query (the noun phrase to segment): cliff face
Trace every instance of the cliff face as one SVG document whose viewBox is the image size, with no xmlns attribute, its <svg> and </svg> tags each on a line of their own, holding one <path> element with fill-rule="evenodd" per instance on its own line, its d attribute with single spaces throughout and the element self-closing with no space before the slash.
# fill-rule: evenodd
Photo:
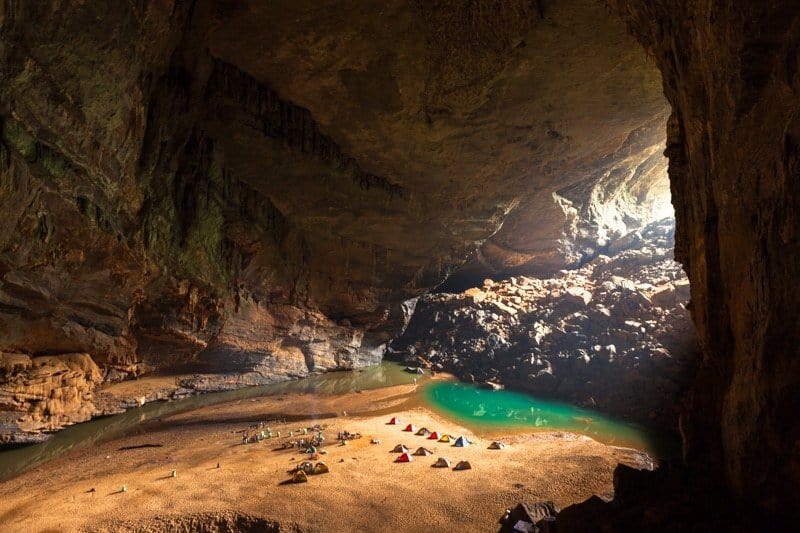
<svg viewBox="0 0 800 533">
<path fill-rule="evenodd" d="M 689 459 L 696 469 L 704 464 L 725 475 L 734 490 L 772 509 L 797 509 L 800 480 L 800 428 L 793 422 L 800 397 L 800 360 L 795 356 L 800 334 L 795 308 L 800 296 L 798 241 L 799 186 L 800 84 L 797 49 L 800 42 L 800 15 L 795 2 L 737 2 L 736 7 L 720 2 L 631 2 L 611 1 L 624 14 L 632 32 L 648 50 L 663 73 L 665 93 L 673 108 L 668 129 L 669 171 L 677 222 L 676 256 L 683 264 L 691 281 L 692 313 L 705 353 L 697 383 L 689 399 L 683 423 Z"/>
<path fill-rule="evenodd" d="M 204 377 L 189 382 L 203 388 L 262 382 L 379 361 L 383 347 L 407 317 L 401 303 L 437 285 L 499 229 L 508 213 L 550 266 L 574 263 L 576 254 L 561 249 L 566 227 L 588 227 L 587 239 L 596 241 L 594 217 L 580 215 L 596 177 L 606 176 L 608 198 L 646 196 L 649 170 L 658 168 L 666 112 L 657 71 L 605 6 L 592 0 L 493 2 L 380 2 L 347 6 L 337 2 L 151 2 L 147 3 L 5 2 L 0 21 L 0 122 L 0 204 L 5 215 L 0 222 L 0 351 L 31 356 L 88 353 L 106 383 L 154 372 L 204 372 Z M 514 247 L 503 241 L 503 262 L 517 264 Z"/>
</svg>

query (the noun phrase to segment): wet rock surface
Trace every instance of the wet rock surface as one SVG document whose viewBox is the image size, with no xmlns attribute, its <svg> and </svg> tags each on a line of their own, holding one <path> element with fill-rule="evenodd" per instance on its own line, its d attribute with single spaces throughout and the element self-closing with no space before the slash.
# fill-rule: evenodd
<svg viewBox="0 0 800 533">
<path fill-rule="evenodd" d="M 501 281 L 486 280 L 481 287 L 469 289 L 460 294 L 434 294 L 421 297 L 405 333 L 390 345 L 395 355 L 412 364 L 452 372 L 461 378 L 491 387 L 503 386 L 580 404 L 665 428 L 676 427 L 679 401 L 691 382 L 699 348 L 686 306 L 689 300 L 689 285 L 680 265 L 672 260 L 674 221 L 667 219 L 651 224 L 610 244 L 607 251 L 581 268 L 560 273 L 557 277 L 542 279 L 520 276 Z"/>
</svg>

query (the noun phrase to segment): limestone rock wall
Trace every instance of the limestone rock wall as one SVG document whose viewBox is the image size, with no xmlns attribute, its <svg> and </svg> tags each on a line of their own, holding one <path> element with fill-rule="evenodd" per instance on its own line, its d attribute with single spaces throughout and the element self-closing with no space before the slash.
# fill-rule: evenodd
<svg viewBox="0 0 800 533">
<path fill-rule="evenodd" d="M 686 269 L 692 288 L 692 313 L 704 350 L 702 367 L 682 419 L 689 462 L 695 470 L 710 469 L 713 475 L 724 476 L 736 492 L 773 511 L 797 513 L 800 482 L 799 429 L 795 421 L 800 397 L 800 360 L 796 355 L 800 332 L 796 309 L 800 296 L 800 255 L 799 251 L 800 175 L 800 76 L 799 71 L 800 15 L 796 1 L 692 2 L 611 0 L 663 73 L 664 91 L 673 108 L 668 127 L 669 170 L 677 222 L 676 255 Z"/>
<path fill-rule="evenodd" d="M 93 404 L 95 387 L 100 384 L 103 378 L 101 371 L 88 354 L 65 354 L 57 356 L 41 356 L 32 358 L 25 354 L 0 353 L 0 406 L 1 442 L 25 442 L 26 436 L 35 435 L 42 431 L 58 429 L 65 425 L 88 420 L 98 412 Z"/>
</svg>

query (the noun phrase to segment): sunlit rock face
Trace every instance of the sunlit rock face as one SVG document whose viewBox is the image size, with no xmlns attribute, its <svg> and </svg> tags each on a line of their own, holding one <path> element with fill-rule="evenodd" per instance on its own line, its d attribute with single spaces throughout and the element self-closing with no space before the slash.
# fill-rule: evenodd
<svg viewBox="0 0 800 533">
<path fill-rule="evenodd" d="M 0 350 L 32 356 L 86 352 L 98 366 L 104 382 L 160 371 L 215 368 L 224 383 L 266 381 L 376 362 L 406 315 L 401 303 L 436 286 L 483 245 L 510 219 L 490 245 L 522 252 L 519 261 L 502 252 L 502 264 L 526 265 L 536 260 L 563 267 L 584 254 L 584 244 L 565 249 L 565 226 L 592 243 L 621 227 L 598 202 L 586 202 L 594 183 L 628 183 L 624 195 L 646 195 L 634 176 L 656 175 L 665 113 L 658 72 L 605 6 L 592 0 L 405 3 L 273 2 L 189 3 L 12 2 L 4 4 L 0 26 L 0 121 L 0 205 L 5 216 L 0 223 Z M 621 188 L 610 184 L 597 193 L 614 201 Z"/>
<path fill-rule="evenodd" d="M 513 277 L 499 281 L 485 280 L 482 285 L 459 294 L 428 294 L 417 301 L 416 310 L 405 332 L 391 344 L 390 356 L 404 360 L 407 364 L 451 372 L 466 380 L 490 386 L 502 385 L 548 397 L 576 403 L 661 428 L 673 428 L 677 421 L 678 408 L 694 374 L 698 345 L 686 306 L 689 299 L 689 282 L 679 265 L 672 258 L 674 221 L 667 218 L 611 242 L 608 255 L 600 255 L 579 269 L 562 271 L 550 278 Z"/>
</svg>

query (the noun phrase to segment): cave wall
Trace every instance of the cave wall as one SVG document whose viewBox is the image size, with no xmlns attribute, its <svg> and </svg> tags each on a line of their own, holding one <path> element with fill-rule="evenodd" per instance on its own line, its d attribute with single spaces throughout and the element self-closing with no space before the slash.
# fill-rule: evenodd
<svg viewBox="0 0 800 533">
<path fill-rule="evenodd" d="M 6 215 L 0 222 L 0 351 L 12 359 L 77 353 L 91 356 L 104 383 L 157 371 L 231 374 L 223 382 L 254 383 L 377 362 L 384 346 L 407 316 L 401 303 L 436 286 L 490 239 L 499 243 L 501 264 L 526 264 L 537 258 L 559 267 L 569 264 L 562 246 L 565 227 L 579 226 L 554 198 L 560 190 L 580 212 L 596 178 L 609 177 L 603 194 L 613 197 L 624 183 L 631 192 L 657 174 L 666 113 L 659 73 L 600 0 L 435 2 L 216 2 L 211 0 L 107 3 L 41 0 L 0 4 L 0 202 Z M 58 374 L 60 366 L 43 359 L 44 373 Z M 524 236 L 524 242 L 508 242 L 508 235 Z"/>
<path fill-rule="evenodd" d="M 610 0 L 660 68 L 664 79 L 664 92 L 673 107 L 668 127 L 669 172 L 677 222 L 676 256 L 683 264 L 691 281 L 692 313 L 705 352 L 702 367 L 682 419 L 688 462 L 696 469 L 707 469 L 725 478 L 736 492 L 773 511 L 796 512 L 800 490 L 800 429 L 795 422 L 800 400 L 800 360 L 796 355 L 800 334 L 796 305 L 800 299 L 798 239 L 800 203 L 800 78 L 799 73 L 800 13 L 796 2 L 724 1 L 638 2 Z"/>
</svg>

